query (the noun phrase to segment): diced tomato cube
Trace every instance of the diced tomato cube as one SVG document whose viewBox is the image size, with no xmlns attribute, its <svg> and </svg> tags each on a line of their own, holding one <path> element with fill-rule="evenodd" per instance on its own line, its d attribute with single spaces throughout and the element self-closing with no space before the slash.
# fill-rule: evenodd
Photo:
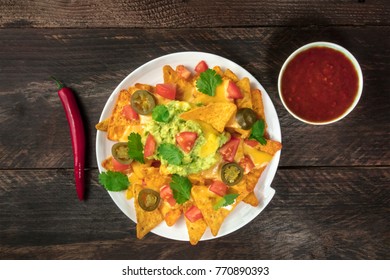
<svg viewBox="0 0 390 280">
<path fill-rule="evenodd" d="M 126 170 L 130 168 L 130 165 L 128 164 L 123 164 L 119 162 L 114 158 L 112 158 L 112 162 L 114 171 L 116 171 L 121 172 Z"/>
<path fill-rule="evenodd" d="M 204 217 L 203 216 L 201 212 L 197 207 L 193 205 L 184 213 L 185 217 L 191 222 L 195 222 L 200 219 Z"/>
<path fill-rule="evenodd" d="M 156 147 L 156 142 L 152 134 L 150 133 L 149 133 L 146 140 L 144 150 L 144 157 L 146 158 L 151 156 L 155 153 Z"/>
<path fill-rule="evenodd" d="M 129 105 L 125 105 L 122 110 L 122 114 L 124 115 L 126 119 L 131 120 L 139 120 L 139 114 L 133 109 L 131 105 L 127 104 Z"/>
<path fill-rule="evenodd" d="M 229 162 L 233 162 L 236 153 L 241 139 L 233 137 L 219 149 L 219 151 L 225 161 Z"/>
<path fill-rule="evenodd" d="M 216 180 L 210 185 L 209 190 L 222 197 L 227 193 L 229 187 L 222 182 Z"/>
<path fill-rule="evenodd" d="M 176 85 L 174 84 L 157 84 L 156 87 L 156 93 L 161 96 L 168 99 L 175 100 L 176 96 Z"/>
<path fill-rule="evenodd" d="M 255 166 L 253 162 L 249 156 L 245 155 L 240 161 L 239 163 L 244 170 L 244 174 L 248 174 Z"/>
<path fill-rule="evenodd" d="M 200 61 L 197 65 L 196 64 L 195 71 L 199 74 L 205 71 L 209 68 L 205 61 L 204 60 Z"/>
<path fill-rule="evenodd" d="M 227 89 L 228 95 L 228 97 L 235 99 L 242 99 L 244 97 L 239 88 L 233 81 L 229 81 Z"/>
<path fill-rule="evenodd" d="M 176 141 L 177 143 L 184 152 L 189 153 L 192 149 L 198 136 L 199 135 L 195 132 L 182 132 L 176 135 Z"/>
<path fill-rule="evenodd" d="M 172 190 L 169 185 L 164 185 L 160 190 L 160 197 L 164 200 L 168 202 L 171 206 L 175 206 L 176 205 L 176 201 L 174 197 L 173 198 L 173 194 Z"/>
<path fill-rule="evenodd" d="M 183 65 L 179 65 L 176 67 L 176 71 L 179 77 L 184 79 L 186 80 L 191 76 L 191 72 Z"/>
<path fill-rule="evenodd" d="M 246 139 L 248 140 L 244 140 L 244 143 L 252 147 L 256 147 L 259 143 L 258 141 L 250 139 Z"/>
<path fill-rule="evenodd" d="M 176 86 L 175 84 L 167 83 L 165 84 L 157 84 L 156 87 L 156 93 L 163 97 L 171 100 L 175 100 L 176 94 Z"/>
</svg>

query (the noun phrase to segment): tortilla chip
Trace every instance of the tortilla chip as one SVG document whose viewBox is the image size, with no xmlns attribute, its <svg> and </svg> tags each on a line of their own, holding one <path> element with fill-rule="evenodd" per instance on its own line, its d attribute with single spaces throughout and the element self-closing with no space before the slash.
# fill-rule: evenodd
<svg viewBox="0 0 390 280">
<path fill-rule="evenodd" d="M 144 171 L 143 185 L 147 188 L 149 188 L 158 192 L 159 192 L 161 187 L 167 184 L 172 180 L 169 176 L 164 176 L 160 174 L 160 170 L 159 168 L 151 167 L 145 167 L 143 173 Z"/>
<path fill-rule="evenodd" d="M 178 204 L 176 206 L 172 207 L 168 202 L 164 201 L 163 201 L 160 206 L 159 208 L 161 213 L 163 216 L 165 221 L 168 226 L 173 226 L 177 221 L 180 217 L 182 213 L 182 206 Z"/>
<path fill-rule="evenodd" d="M 205 177 L 200 174 L 189 174 L 188 177 L 189 180 L 191 181 L 192 185 L 198 185 L 205 184 Z"/>
<path fill-rule="evenodd" d="M 185 216 L 186 225 L 191 245 L 196 245 L 199 241 L 203 235 L 207 228 L 207 224 L 204 219 L 204 218 L 199 219 L 194 222 L 190 222 Z M 190 207 L 194 205 L 193 203 L 189 201 L 189 202 L 185 204 L 184 208 L 184 212 L 188 210 Z"/>
<path fill-rule="evenodd" d="M 137 236 L 138 239 L 141 239 L 148 233 L 163 221 L 163 217 L 158 208 L 152 211 L 146 211 L 141 208 L 138 202 L 138 196 L 139 192 L 144 188 L 140 185 L 135 185 L 133 186 L 134 194 L 134 205 L 136 214 L 137 224 L 136 226 Z"/>
<path fill-rule="evenodd" d="M 208 169 L 201 171 L 199 175 L 204 180 L 200 179 L 199 182 L 200 183 L 194 183 L 192 184 L 199 185 L 204 185 L 208 186 L 211 185 L 212 181 L 215 180 L 220 179 L 220 173 L 221 167 L 223 164 L 223 162 L 221 161 L 217 161 L 216 164 L 215 164 Z M 190 180 L 192 179 L 190 178 L 189 178 Z"/>
<path fill-rule="evenodd" d="M 183 211 L 179 208 L 174 208 L 169 211 L 168 211 L 164 217 L 164 219 L 167 225 L 169 226 L 173 226 L 181 216 L 182 212 Z"/>
<path fill-rule="evenodd" d="M 282 148 L 282 144 L 279 142 L 274 140 L 268 139 L 266 139 L 267 143 L 265 145 L 261 145 L 259 142 L 254 148 L 255 148 L 260 151 L 263 152 L 267 153 L 273 156 Z"/>
<path fill-rule="evenodd" d="M 249 78 L 245 77 L 236 83 L 244 97 L 241 99 L 236 99 L 236 103 L 238 108 L 248 108 L 252 109 L 253 108 L 252 103 L 251 91 Z"/>
<path fill-rule="evenodd" d="M 176 100 L 191 102 L 193 99 L 194 88 L 192 84 L 191 80 L 186 80 L 179 77 L 177 73 L 171 66 L 167 65 L 163 67 L 163 73 L 164 83 L 172 83 L 176 84 Z"/>
<path fill-rule="evenodd" d="M 107 131 L 110 118 L 108 118 L 104 120 L 95 125 L 95 128 L 98 130 L 105 132 Z"/>
<path fill-rule="evenodd" d="M 226 69 L 223 75 L 223 76 L 236 83 L 239 81 L 239 80 L 235 74 L 229 69 Z"/>
<path fill-rule="evenodd" d="M 139 178 L 136 174 L 132 172 L 133 173 L 128 174 L 127 176 L 130 183 L 130 184 L 127 190 L 126 191 L 126 195 L 125 193 L 126 199 L 128 199 L 129 200 L 134 197 L 134 186 L 137 185 L 142 185 L 143 182 L 141 178 Z"/>
<path fill-rule="evenodd" d="M 102 162 L 102 167 L 107 170 L 114 171 L 112 160 L 112 156 L 110 156 Z"/>
<path fill-rule="evenodd" d="M 125 196 L 127 200 L 128 200 L 132 199 L 134 194 L 133 188 L 131 185 L 125 192 Z"/>
<path fill-rule="evenodd" d="M 210 228 L 212 235 L 216 236 L 223 222 L 230 212 L 230 211 L 224 208 L 221 208 L 217 210 L 214 210 L 213 207 L 220 198 L 219 196 L 209 191 L 206 186 L 192 186 L 191 193 L 195 203 L 202 213 L 204 219 L 207 224 Z"/>
<path fill-rule="evenodd" d="M 251 192 L 243 199 L 243 203 L 244 202 L 254 207 L 258 206 L 259 202 L 259 201 L 254 193 L 255 192 Z"/>
<path fill-rule="evenodd" d="M 236 83 L 244 97 L 241 99 L 236 99 L 236 102 L 238 109 L 243 108 L 248 108 L 252 109 L 253 108 L 251 92 L 250 86 L 250 82 L 248 78 L 243 78 L 243 79 L 237 82 Z M 251 130 L 245 130 L 240 127 L 236 120 L 235 114 L 234 114 L 226 126 L 230 131 L 235 132 L 241 135 L 241 138 L 248 138 L 251 132 Z"/>
<path fill-rule="evenodd" d="M 181 64 L 182 65 L 176 65 L 176 69 L 175 70 L 177 74 L 178 77 L 185 80 L 190 81 L 193 77 L 193 75 L 189 69 L 185 66 Z M 187 72 L 188 70 L 188 74 Z"/>
<path fill-rule="evenodd" d="M 129 120 L 123 115 L 122 111 L 124 107 L 130 103 L 131 96 L 134 91 L 139 89 L 132 87 L 127 90 L 121 90 L 119 94 L 111 116 L 109 119 L 107 130 L 107 139 L 114 141 L 127 141 L 127 137 L 131 132 L 135 132 L 140 133 L 141 131 L 141 126 L 139 125 L 139 121 Z"/>
<path fill-rule="evenodd" d="M 248 191 L 247 186 L 247 179 L 245 175 L 242 180 L 237 184 L 229 188 L 229 193 L 235 193 L 240 195 L 236 198 L 236 199 L 233 205 L 232 204 L 233 210 L 236 205 L 237 205 L 248 195 L 250 191 Z"/>
<path fill-rule="evenodd" d="M 137 161 L 132 161 L 131 165 L 132 167 L 133 173 L 135 173 L 138 178 L 143 179 L 145 176 L 145 168 L 147 168 L 150 166 L 147 164 L 143 164 Z"/>
<path fill-rule="evenodd" d="M 217 102 L 219 103 L 211 103 L 205 106 L 195 108 L 191 110 L 181 114 L 180 117 L 186 120 L 200 120 L 211 125 L 218 131 L 222 133 L 227 123 L 236 111 L 237 107 L 232 103 Z"/>
<path fill-rule="evenodd" d="M 212 103 L 234 103 L 234 100 L 228 97 L 227 90 L 228 85 L 229 81 L 227 78 L 222 78 L 222 83 L 217 86 L 215 90 L 215 95 L 213 96 L 200 92 L 196 89 L 196 81 L 194 81 L 194 87 L 193 98 L 192 102 L 195 104 L 201 104 L 206 105 Z"/>
<path fill-rule="evenodd" d="M 128 177 L 130 184 L 133 185 L 137 184 L 142 185 L 143 181 L 142 178 L 139 177 L 133 172 L 129 174 Z"/>
<path fill-rule="evenodd" d="M 136 88 L 133 92 L 137 90 L 145 90 L 150 92 L 153 93 L 155 92 L 155 87 L 152 86 L 147 84 L 136 83 L 134 86 Z M 129 91 L 132 91 L 132 87 L 131 88 L 130 86 Z"/>
<path fill-rule="evenodd" d="M 248 192 L 252 192 L 255 188 L 260 177 L 266 166 L 256 169 L 254 169 L 246 175 L 246 188 Z"/>
<path fill-rule="evenodd" d="M 167 184 L 171 181 L 170 176 L 162 174 L 160 168 L 157 168 L 150 165 L 152 161 L 148 161 L 144 164 L 134 161 L 131 164 L 131 165 L 133 172 L 137 177 L 138 178 L 142 180 L 142 185 L 145 187 L 150 188 L 158 192 L 162 186 Z"/>
<path fill-rule="evenodd" d="M 237 147 L 236 153 L 234 157 L 234 161 L 236 162 L 240 162 L 241 159 L 245 156 L 244 154 L 244 150 L 243 146 L 244 142 L 241 138 L 240 141 Z"/>
<path fill-rule="evenodd" d="M 246 130 L 236 127 L 231 127 L 227 126 L 226 129 L 228 131 L 231 133 L 235 134 L 239 134 L 239 137 L 243 139 L 247 139 L 249 136 L 251 132 L 251 130 Z"/>
<path fill-rule="evenodd" d="M 265 152 L 272 155 L 272 156 L 282 148 L 282 144 L 280 142 L 273 140 L 267 139 L 267 141 L 266 145 L 262 145 L 260 144 L 256 146 L 256 149 L 261 150 L 259 151 Z"/>
<path fill-rule="evenodd" d="M 222 77 L 223 75 L 223 73 L 220 66 L 215 66 L 214 65 L 213 70 L 217 72 L 216 73 Z"/>
<path fill-rule="evenodd" d="M 251 130 L 250 129 L 246 130 L 242 129 L 240 125 L 238 123 L 236 119 L 236 112 L 231 118 L 226 125 L 226 130 L 232 133 L 239 134 L 240 134 L 240 137 L 244 139 L 244 138 L 248 138 L 251 132 Z"/>
<path fill-rule="evenodd" d="M 255 89 L 251 91 L 252 104 L 252 108 L 256 113 L 258 118 L 259 118 L 265 121 L 265 115 L 263 101 L 262 97 L 262 93 L 259 89 Z"/>
</svg>

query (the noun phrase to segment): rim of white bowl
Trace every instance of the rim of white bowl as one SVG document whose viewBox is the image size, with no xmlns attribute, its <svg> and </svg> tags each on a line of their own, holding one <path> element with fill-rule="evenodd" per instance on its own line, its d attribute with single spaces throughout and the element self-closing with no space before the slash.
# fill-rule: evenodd
<svg viewBox="0 0 390 280">
<path fill-rule="evenodd" d="M 361 98 L 363 86 L 363 76 L 361 68 L 357 60 L 348 50 L 341 46 L 337 44 L 323 41 L 319 41 L 306 44 L 296 50 L 287 58 L 282 67 L 279 73 L 278 82 L 278 88 L 279 96 L 285 109 L 295 118 L 305 123 L 316 125 L 324 125 L 333 123 L 338 121 L 342 119 L 348 115 L 356 106 Z M 329 121 L 321 122 L 312 122 L 304 119 L 298 116 L 289 109 L 284 100 L 282 94 L 281 88 L 281 84 L 282 76 L 286 68 L 289 63 L 295 56 L 304 51 L 314 47 L 327 47 L 335 50 L 340 52 L 346 56 L 350 60 L 354 67 L 357 73 L 358 79 L 358 88 L 356 96 L 353 102 L 347 110 L 342 114 L 338 117 Z"/>
</svg>

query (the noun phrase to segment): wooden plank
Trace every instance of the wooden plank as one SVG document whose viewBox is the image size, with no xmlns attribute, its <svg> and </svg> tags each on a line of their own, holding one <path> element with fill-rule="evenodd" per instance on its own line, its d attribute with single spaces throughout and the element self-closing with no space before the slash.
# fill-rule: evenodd
<svg viewBox="0 0 390 280">
<path fill-rule="evenodd" d="M 282 169 L 277 172 L 273 185 L 277 193 L 268 207 L 256 218 L 246 226 L 227 236 L 213 240 L 201 242 L 195 247 L 186 242 L 173 241 L 150 233 L 141 241 L 135 238 L 135 224 L 131 221 L 119 210 L 106 192 L 97 182 L 97 170 L 88 171 L 89 196 L 86 202 L 78 202 L 72 181 L 72 171 L 67 169 L 49 170 L 4 170 L 0 171 L 0 241 L 0 259 L 181 259 L 217 259 L 222 257 L 228 259 L 387 259 L 389 254 L 385 244 L 389 244 L 390 236 L 388 223 L 390 192 L 390 168 L 356 168 L 352 170 L 345 168 Z"/>
<path fill-rule="evenodd" d="M 146 62 L 159 56 L 179 51 L 195 50 L 215 53 L 235 61 L 254 75 L 267 90 L 275 106 L 280 119 L 284 147 L 280 164 L 284 166 L 377 166 L 390 165 L 390 152 L 388 148 L 390 132 L 387 128 L 390 121 L 388 95 L 390 91 L 388 80 L 390 51 L 389 40 L 383 40 L 383 34 L 389 34 L 390 27 L 335 27 L 323 28 L 312 27 L 308 28 L 259 28 L 243 29 L 239 28 L 213 29 L 122 30 L 100 29 L 89 30 L 61 29 L 0 29 L 0 136 L 0 168 L 72 168 L 73 162 L 68 127 L 55 87 L 49 76 L 54 75 L 63 80 L 77 92 L 85 119 L 88 141 L 87 167 L 96 167 L 95 154 L 95 126 L 108 97 L 122 79 L 135 69 Z M 306 43 L 319 40 L 330 41 L 343 45 L 357 57 L 363 69 L 364 81 L 363 96 L 356 109 L 344 120 L 335 124 L 317 127 L 303 124 L 291 117 L 283 107 L 277 94 L 277 77 L 284 60 L 297 48 Z"/>
<path fill-rule="evenodd" d="M 368 1 L 354 0 L 337 1 L 333 0 L 322 1 L 312 0 L 291 1 L 279 0 L 256 1 L 252 0 L 236 1 L 209 1 L 205 0 L 191 1 L 173 1 L 169 0 L 155 1 L 147 1 L 143 0 L 127 1 L 118 0 L 114 1 L 94 1 L 90 0 L 77 3 L 73 1 L 59 1 L 40 0 L 36 1 L 0 1 L 0 8 L 2 14 L 0 21 L 0 27 L 6 28 L 35 27 L 41 28 L 54 27 L 86 28 L 101 27 L 107 28 L 120 27 L 154 28 L 223 27 L 265 26 L 342 25 L 389 25 L 390 11 L 387 0 L 372 0 Z"/>
</svg>

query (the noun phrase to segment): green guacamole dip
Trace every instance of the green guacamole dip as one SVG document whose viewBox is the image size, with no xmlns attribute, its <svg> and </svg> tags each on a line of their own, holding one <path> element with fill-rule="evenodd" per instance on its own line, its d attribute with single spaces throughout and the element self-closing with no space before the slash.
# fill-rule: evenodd
<svg viewBox="0 0 390 280">
<path fill-rule="evenodd" d="M 182 132 L 196 132 L 198 136 L 192 150 L 188 153 L 182 152 L 184 156 L 181 165 L 176 165 L 170 164 L 159 155 L 156 148 L 156 153 L 151 158 L 161 161 L 161 164 L 166 166 L 166 170 L 171 174 L 177 174 L 183 176 L 200 172 L 200 171 L 208 169 L 216 163 L 218 159 L 216 153 L 214 153 L 204 158 L 200 158 L 199 154 L 201 147 L 206 144 L 206 140 L 200 124 L 193 120 L 183 120 L 178 116 L 182 113 L 188 111 L 192 108 L 188 102 L 178 101 L 173 101 L 165 104 L 169 112 L 170 119 L 167 123 L 151 120 L 145 127 L 143 138 L 144 144 L 147 135 L 151 133 L 156 141 L 157 147 L 163 143 L 169 143 L 177 146 L 175 136 Z M 227 137 L 223 134 L 218 135 L 220 146 L 227 141 Z"/>
</svg>

